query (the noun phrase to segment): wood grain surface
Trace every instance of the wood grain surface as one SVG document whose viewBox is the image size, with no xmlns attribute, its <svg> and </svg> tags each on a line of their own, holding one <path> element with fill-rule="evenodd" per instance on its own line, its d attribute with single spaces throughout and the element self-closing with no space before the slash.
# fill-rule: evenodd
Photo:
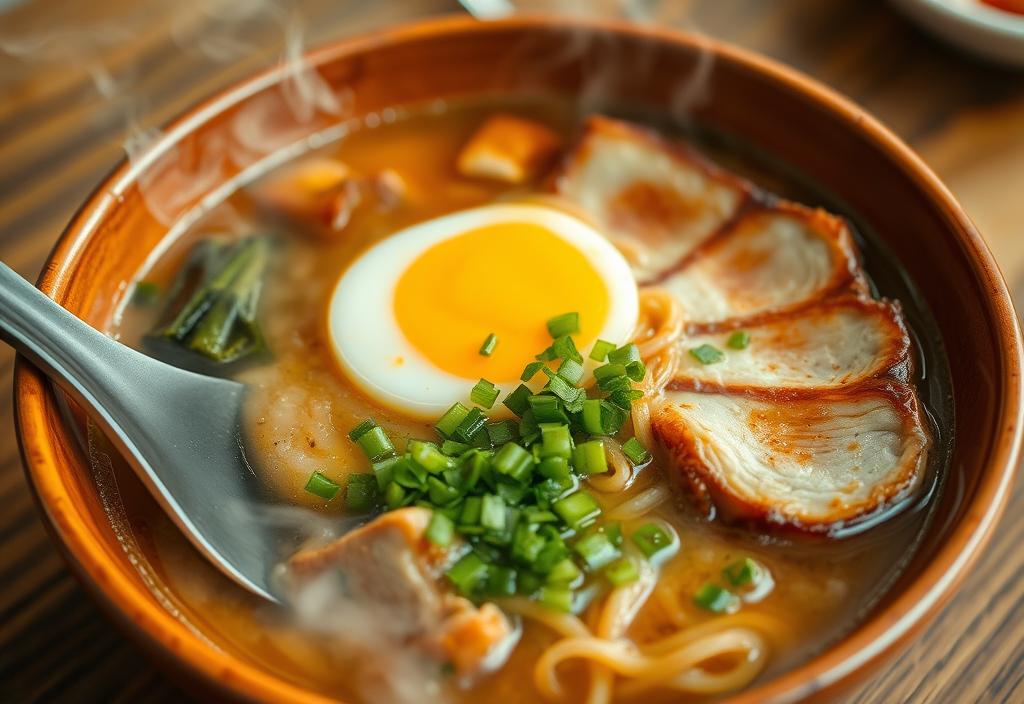
<svg viewBox="0 0 1024 704">
<path fill-rule="evenodd" d="M 50 247 L 78 205 L 122 156 L 124 140 L 166 120 L 195 101 L 280 56 L 286 35 L 313 43 L 428 14 L 461 11 L 454 0 L 253 2 L 241 4 L 112 0 L 102 4 L 63 0 L 38 0 L 0 12 L 0 259 L 34 280 Z M 698 0 L 671 3 L 670 21 L 768 54 L 815 76 L 866 107 L 922 153 L 961 200 L 990 243 L 1019 304 L 1024 302 L 1024 74 L 994 67 L 959 54 L 932 40 L 882 3 L 857 0 Z M 103 617 L 78 586 L 48 538 L 22 475 L 10 402 L 13 353 L 0 346 L 0 702 L 47 701 L 92 702 L 187 701 L 186 695 L 156 670 Z M 848 700 L 854 702 L 1024 702 L 1024 493 L 1018 488 L 989 548 L 958 595 L 915 644 Z"/>
</svg>

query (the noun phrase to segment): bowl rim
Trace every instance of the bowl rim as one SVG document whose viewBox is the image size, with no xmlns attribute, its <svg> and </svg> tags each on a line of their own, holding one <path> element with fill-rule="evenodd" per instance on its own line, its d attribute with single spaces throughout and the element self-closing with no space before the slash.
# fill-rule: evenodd
<svg viewBox="0 0 1024 704">
<path fill-rule="evenodd" d="M 776 61 L 725 42 L 664 27 L 642 26 L 615 19 L 585 19 L 546 14 L 532 14 L 482 22 L 466 15 L 443 16 L 406 23 L 332 42 L 304 53 L 312 66 L 372 48 L 442 34 L 462 35 L 497 28 L 530 31 L 569 26 L 624 35 L 664 43 L 705 47 L 735 65 L 762 75 L 781 88 L 801 94 L 887 153 L 895 167 L 918 185 L 951 226 L 984 288 L 999 340 L 999 370 L 1005 382 L 995 418 L 992 448 L 985 473 L 965 514 L 925 568 L 888 606 L 872 615 L 841 640 L 795 668 L 729 699 L 734 704 L 794 701 L 843 682 L 902 643 L 949 599 L 987 542 L 1006 503 L 1018 463 L 1024 429 L 1021 370 L 1022 348 L 1020 328 L 1007 287 L 988 247 L 950 192 L 914 152 L 876 119 L 820 82 Z M 89 532 L 56 470 L 59 455 L 44 433 L 49 424 L 46 401 L 52 388 L 40 372 L 19 357 L 14 373 L 15 423 L 27 479 L 49 524 L 50 531 L 81 582 L 123 629 L 167 664 L 185 667 L 212 689 L 231 696 L 255 700 L 324 702 L 333 701 L 204 642 L 136 585 L 127 573 L 109 566 L 103 541 Z M 213 115 L 276 82 L 285 70 L 277 65 L 231 85 L 187 109 L 166 125 L 162 137 L 141 161 L 122 160 L 81 205 L 51 251 L 37 285 L 50 296 L 60 289 L 101 216 L 117 206 L 118 196 L 152 160 Z"/>
</svg>

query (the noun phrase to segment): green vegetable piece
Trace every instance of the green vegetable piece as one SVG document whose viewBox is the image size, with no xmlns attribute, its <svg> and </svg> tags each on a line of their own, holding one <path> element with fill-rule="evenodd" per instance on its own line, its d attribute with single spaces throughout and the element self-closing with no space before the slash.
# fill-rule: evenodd
<svg viewBox="0 0 1024 704">
<path fill-rule="evenodd" d="M 517 444 L 510 442 L 502 446 L 495 455 L 492 461 L 495 471 L 519 481 L 525 481 L 532 470 L 534 462 L 532 454 Z"/>
<path fill-rule="evenodd" d="M 470 400 L 474 403 L 485 408 L 490 409 L 494 404 L 500 392 L 493 383 L 483 378 L 481 378 L 473 388 L 470 394 Z"/>
<path fill-rule="evenodd" d="M 557 338 L 568 335 L 577 334 L 580 332 L 579 314 L 575 312 L 570 312 L 554 317 L 547 321 L 547 328 L 552 338 Z"/>
<path fill-rule="evenodd" d="M 564 557 L 550 568 L 546 575 L 546 580 L 549 585 L 556 585 L 571 586 L 582 578 L 583 574 L 579 567 L 569 557 Z"/>
<path fill-rule="evenodd" d="M 378 426 L 372 418 L 368 418 L 357 425 L 348 433 L 348 436 L 351 441 L 355 442 L 367 432 Z"/>
<path fill-rule="evenodd" d="M 434 511 L 432 515 L 426 531 L 425 536 L 429 542 L 440 547 L 446 547 L 452 543 L 454 537 L 455 529 L 453 521 L 446 515 L 438 511 Z"/>
<path fill-rule="evenodd" d="M 571 612 L 574 598 L 574 594 L 571 589 L 549 585 L 545 585 L 540 588 L 537 593 L 537 601 L 543 605 L 554 610 L 565 612 Z"/>
<path fill-rule="evenodd" d="M 318 471 L 314 471 L 309 478 L 305 486 L 306 491 L 319 497 L 329 501 L 335 497 L 340 489 L 340 485 L 328 478 Z"/>
<path fill-rule="evenodd" d="M 513 441 L 518 437 L 518 424 L 513 421 L 507 419 L 487 424 L 485 428 L 487 435 L 492 446 L 500 446 L 508 442 Z"/>
<path fill-rule="evenodd" d="M 595 343 L 589 355 L 590 359 L 598 362 L 602 362 L 606 361 L 608 353 L 612 352 L 615 348 L 615 344 L 599 339 Z"/>
<path fill-rule="evenodd" d="M 442 442 L 441 449 L 442 453 L 451 457 L 458 457 L 472 449 L 471 445 L 448 439 L 446 439 Z"/>
<path fill-rule="evenodd" d="M 603 572 L 606 578 L 616 587 L 631 583 L 635 581 L 639 578 L 639 570 L 634 560 L 627 556 L 619 559 L 606 566 Z"/>
<path fill-rule="evenodd" d="M 362 512 L 372 510 L 378 504 L 378 486 L 376 477 L 371 474 L 351 474 L 348 478 L 346 490 L 346 505 L 349 510 Z"/>
<path fill-rule="evenodd" d="M 732 333 L 727 340 L 726 344 L 729 347 L 736 350 L 742 350 L 747 348 L 750 343 L 750 335 L 747 331 L 741 330 L 737 330 Z"/>
<path fill-rule="evenodd" d="M 371 462 L 376 462 L 391 456 L 395 454 L 395 449 L 390 439 L 381 427 L 375 426 L 361 434 L 356 441 Z"/>
<path fill-rule="evenodd" d="M 593 522 L 601 512 L 600 506 L 589 492 L 580 490 L 556 501 L 552 505 L 552 509 L 571 529 L 578 530 Z"/>
<path fill-rule="evenodd" d="M 627 377 L 634 382 L 641 382 L 646 374 L 646 368 L 643 362 L 639 360 L 635 360 L 627 363 L 625 366 Z"/>
<path fill-rule="evenodd" d="M 487 577 L 488 569 L 487 565 L 476 552 L 470 552 L 465 555 L 446 572 L 446 576 L 461 593 L 469 597 Z"/>
<path fill-rule="evenodd" d="M 732 563 L 723 569 L 722 574 L 732 586 L 736 587 L 755 586 L 763 580 L 766 574 L 766 569 L 758 562 L 748 557 L 742 559 Z"/>
<path fill-rule="evenodd" d="M 540 454 L 542 458 L 555 457 L 561 457 L 567 459 L 573 454 L 573 441 L 570 433 L 569 426 L 561 424 L 544 423 L 539 425 L 541 433 L 541 450 Z"/>
<path fill-rule="evenodd" d="M 577 385 L 582 379 L 584 375 L 584 368 L 581 363 L 571 359 L 564 359 L 561 363 L 556 374 L 570 385 Z"/>
<path fill-rule="evenodd" d="M 574 544 L 573 549 L 584 561 L 588 568 L 593 571 L 601 569 L 619 557 L 619 551 L 605 534 L 599 531 L 594 531 L 582 537 Z"/>
<path fill-rule="evenodd" d="M 583 357 L 578 351 L 573 340 L 570 336 L 567 335 L 556 338 L 552 344 L 551 349 L 556 358 L 565 359 L 571 359 L 579 363 L 583 363 Z"/>
<path fill-rule="evenodd" d="M 497 597 L 512 596 L 516 594 L 517 584 L 517 573 L 515 569 L 507 566 L 492 566 L 489 570 L 486 586 L 486 591 L 489 596 Z"/>
<path fill-rule="evenodd" d="M 146 307 L 155 303 L 160 293 L 160 288 L 158 284 L 152 281 L 137 281 L 132 290 L 130 299 L 133 306 Z"/>
<path fill-rule="evenodd" d="M 496 531 L 501 531 L 505 529 L 506 523 L 505 500 L 498 495 L 488 494 L 482 497 L 482 503 L 480 523 L 484 528 Z"/>
<path fill-rule="evenodd" d="M 433 474 L 437 474 L 453 466 L 453 460 L 443 454 L 437 446 L 431 443 L 419 440 L 410 440 L 407 445 L 407 450 L 412 460 L 420 467 Z"/>
<path fill-rule="evenodd" d="M 592 440 L 580 444 L 573 450 L 572 459 L 573 465 L 577 472 L 588 475 L 604 473 L 608 471 L 607 459 L 603 440 Z"/>
<path fill-rule="evenodd" d="M 505 397 L 503 404 L 513 412 L 517 416 L 522 417 L 526 411 L 530 409 L 529 399 L 533 393 L 525 384 L 520 384 L 516 389 Z"/>
<path fill-rule="evenodd" d="M 545 366 L 544 362 L 538 361 L 528 363 L 525 367 L 520 377 L 521 382 L 528 382 Z"/>
<path fill-rule="evenodd" d="M 610 363 L 617 364 L 626 365 L 631 362 L 641 360 L 639 349 L 635 343 L 629 343 L 608 353 L 607 358 Z"/>
<path fill-rule="evenodd" d="M 626 455 L 631 464 L 635 466 L 641 465 L 650 459 L 650 453 L 636 437 L 631 437 L 622 446 L 623 453 Z"/>
<path fill-rule="evenodd" d="M 468 415 L 470 410 L 457 401 L 448 409 L 435 426 L 441 436 L 447 438 L 452 437 L 459 426 Z"/>
<path fill-rule="evenodd" d="M 498 342 L 498 338 L 494 333 L 490 333 L 482 344 L 479 350 L 479 355 L 488 357 L 491 356 Z"/>
<path fill-rule="evenodd" d="M 633 541 L 646 557 L 651 558 L 666 549 L 670 548 L 673 542 L 671 536 L 659 525 L 655 523 L 649 523 L 640 527 L 632 536 Z"/>
<path fill-rule="evenodd" d="M 703 609 L 716 613 L 732 613 L 739 609 L 740 601 L 738 597 L 725 588 L 711 582 L 708 582 L 701 586 L 694 597 L 695 603 Z"/>
<path fill-rule="evenodd" d="M 725 354 L 720 350 L 709 344 L 703 344 L 698 347 L 689 349 L 690 355 L 702 364 L 706 365 L 718 363 L 725 359 Z"/>
</svg>

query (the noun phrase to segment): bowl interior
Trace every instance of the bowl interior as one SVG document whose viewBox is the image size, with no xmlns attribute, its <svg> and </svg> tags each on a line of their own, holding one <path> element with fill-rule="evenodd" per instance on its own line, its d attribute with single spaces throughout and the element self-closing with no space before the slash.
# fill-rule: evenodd
<svg viewBox="0 0 1024 704">
<path fill-rule="evenodd" d="M 404 104 L 480 94 L 550 94 L 579 96 L 581 111 L 595 110 L 606 104 L 635 106 L 662 114 L 672 121 L 708 124 L 784 160 L 841 200 L 881 237 L 912 279 L 933 315 L 950 363 L 954 391 L 955 435 L 948 480 L 934 524 L 906 571 L 858 631 L 815 661 L 743 697 L 803 695 L 840 680 L 907 635 L 913 624 L 945 597 L 990 529 L 1005 496 L 1016 450 L 1019 344 L 1015 319 L 999 275 L 973 227 L 934 177 L 893 137 L 854 107 L 791 72 L 728 47 L 680 35 L 600 24 L 568 25 L 536 18 L 482 25 L 468 20 L 443 20 L 347 42 L 312 53 L 310 81 L 336 99 L 320 100 L 312 111 L 295 110 L 293 87 L 273 71 L 202 105 L 166 129 L 162 138 L 122 167 L 94 195 L 62 238 L 41 280 L 42 287 L 61 304 L 97 328 L 109 325 L 131 277 L 204 201 L 215 200 L 248 172 L 287 155 L 291 146 L 348 120 Z M 165 612 L 118 542 L 82 451 L 51 393 L 34 370 L 23 364 L 18 373 L 19 420 L 30 475 L 61 541 L 104 599 L 154 641 L 209 679 L 230 668 L 229 689 L 264 698 L 298 698 L 302 692 L 246 665 L 227 642 L 218 654 Z M 267 129 L 254 140 L 253 120 Z"/>
</svg>

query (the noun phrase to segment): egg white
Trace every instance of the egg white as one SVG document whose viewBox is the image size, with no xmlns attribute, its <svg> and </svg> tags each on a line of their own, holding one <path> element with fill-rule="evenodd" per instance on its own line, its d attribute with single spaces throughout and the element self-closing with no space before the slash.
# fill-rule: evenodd
<svg viewBox="0 0 1024 704">
<path fill-rule="evenodd" d="M 454 375 L 435 366 L 406 339 L 394 317 L 394 295 L 401 276 L 414 261 L 435 244 L 484 226 L 506 222 L 531 223 L 545 228 L 580 251 L 607 286 L 609 300 L 608 316 L 597 337 L 622 345 L 632 335 L 638 316 L 638 290 L 629 265 L 616 248 L 590 225 L 562 211 L 533 204 L 493 204 L 455 213 L 412 226 L 377 243 L 359 256 L 343 274 L 333 292 L 328 309 L 328 329 L 331 345 L 344 371 L 364 392 L 385 406 L 423 419 L 436 419 L 456 401 L 468 404 L 469 391 L 478 379 Z M 499 401 L 517 386 L 518 382 L 497 385 L 502 393 L 494 409 L 503 408 Z"/>
</svg>

